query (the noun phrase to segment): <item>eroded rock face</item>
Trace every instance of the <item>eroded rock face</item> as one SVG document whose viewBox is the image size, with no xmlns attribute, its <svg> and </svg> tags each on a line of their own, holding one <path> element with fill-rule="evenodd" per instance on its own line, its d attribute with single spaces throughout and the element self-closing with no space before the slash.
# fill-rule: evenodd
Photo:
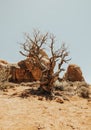
<svg viewBox="0 0 91 130">
<path fill-rule="evenodd" d="M 34 79 L 35 80 L 41 80 L 42 76 L 42 71 L 49 68 L 50 66 L 50 61 L 48 56 L 45 51 L 44 52 L 41 48 L 38 56 L 39 57 L 34 56 L 34 57 L 30 55 L 24 60 L 23 60 L 19 62 L 18 63 L 19 67 L 21 68 L 29 71 Z"/>
<path fill-rule="evenodd" d="M 25 69 L 18 67 L 11 66 L 11 75 L 12 75 L 10 80 L 14 82 L 29 82 L 34 80 L 30 72 Z"/>
<path fill-rule="evenodd" d="M 30 57 L 26 59 L 21 61 L 16 64 L 11 64 L 3 60 L 0 60 L 0 81 L 11 80 L 9 81 L 18 82 L 27 82 L 41 80 L 42 76 L 42 71 L 38 64 L 39 64 L 36 59 L 34 59 L 31 57 Z M 70 81 L 74 82 L 75 81 L 84 81 L 84 76 L 83 78 L 82 72 L 79 66 L 74 64 L 70 64 L 68 67 L 66 72 L 63 78 L 63 79 L 67 81 L 67 80 Z M 42 58 L 44 58 L 47 60 L 41 59 L 40 63 L 41 61 L 43 65 L 43 69 L 45 65 L 47 67 L 49 66 L 49 61 L 47 55 L 44 55 L 46 56 Z M 47 65 L 48 63 L 48 66 Z"/>
<path fill-rule="evenodd" d="M 13 64 L 5 62 L 3 60 L 1 61 L 0 62 L 0 82 L 8 81 L 17 82 L 27 82 L 34 81 L 34 79 L 31 73 L 24 67 L 19 66 L 16 62 L 16 64 Z"/>
<path fill-rule="evenodd" d="M 30 58 L 26 58 L 25 60 L 20 61 L 17 63 L 17 67 L 13 66 L 11 66 L 11 71 L 12 77 L 11 81 L 20 82 L 28 82 L 40 80 L 42 76 L 42 72 L 40 68 L 39 67 L 38 62 L 36 61 L 37 60 L 31 57 L 28 57 Z"/>
<path fill-rule="evenodd" d="M 10 69 L 8 67 L 8 62 L 4 61 L 5 60 L 0 60 L 0 82 L 5 81 L 7 81 L 10 74 Z"/>
<path fill-rule="evenodd" d="M 28 70 L 32 75 L 35 80 L 40 80 L 42 76 L 42 71 L 39 67 L 39 63 L 35 60 L 37 59 L 33 59 L 31 56 L 29 59 L 28 57 L 25 61 L 25 65 Z"/>
<path fill-rule="evenodd" d="M 73 81 L 71 82 L 78 81 L 84 81 L 84 76 L 83 78 L 82 72 L 79 66 L 74 64 L 70 64 L 67 69 L 67 72 L 65 73 L 64 80 Z"/>
<path fill-rule="evenodd" d="M 5 74 L 6 76 L 3 76 L 3 78 L 6 77 L 8 79 L 10 80 L 8 81 L 19 82 L 27 82 L 41 80 L 42 77 L 44 72 L 46 72 L 43 70 L 48 70 L 50 67 L 50 61 L 48 56 L 45 51 L 44 52 L 41 48 L 40 51 L 37 57 L 36 55 L 34 56 L 29 55 L 26 59 L 18 62 L 19 63 L 13 64 L 7 63 L 6 61 L 2 60 L 0 60 L 0 72 L 1 76 L 3 73 L 3 75 Z M 9 69 L 9 77 L 6 72 L 7 71 L 8 71 Z M 1 78 L 0 76 L 0 78 L 2 82 L 2 77 Z"/>
</svg>

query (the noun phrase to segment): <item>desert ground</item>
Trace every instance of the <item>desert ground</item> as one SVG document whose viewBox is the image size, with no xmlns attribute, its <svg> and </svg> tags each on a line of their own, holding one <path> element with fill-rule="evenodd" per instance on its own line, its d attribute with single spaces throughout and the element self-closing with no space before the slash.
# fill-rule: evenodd
<svg viewBox="0 0 91 130">
<path fill-rule="evenodd" d="M 30 88 L 29 86 L 21 85 L 14 84 L 14 87 L 12 84 L 11 87 L 5 87 L 5 88 L 0 90 L 0 130 L 91 130 L 91 98 L 83 98 L 76 95 L 70 96 L 68 96 L 68 100 L 64 100 L 64 102 L 59 102 L 56 100 L 51 100 L 48 98 L 44 97 L 40 95 L 37 95 L 33 93 L 28 94 L 24 93 L 25 90 L 29 90 Z"/>
</svg>

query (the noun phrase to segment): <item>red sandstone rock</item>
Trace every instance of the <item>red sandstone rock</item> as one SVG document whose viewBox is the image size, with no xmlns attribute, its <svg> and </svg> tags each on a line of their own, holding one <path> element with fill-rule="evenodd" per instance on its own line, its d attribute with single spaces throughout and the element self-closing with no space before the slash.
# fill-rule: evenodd
<svg viewBox="0 0 91 130">
<path fill-rule="evenodd" d="M 34 80 L 30 72 L 25 69 L 12 66 L 11 67 L 10 71 L 11 69 L 11 81 L 18 82 L 25 82 L 34 81 Z"/>
<path fill-rule="evenodd" d="M 70 64 L 67 69 L 67 72 L 65 73 L 64 80 L 65 80 L 74 81 L 72 82 L 77 81 L 83 81 L 84 80 L 81 69 L 80 68 L 80 67 L 74 64 Z"/>
</svg>

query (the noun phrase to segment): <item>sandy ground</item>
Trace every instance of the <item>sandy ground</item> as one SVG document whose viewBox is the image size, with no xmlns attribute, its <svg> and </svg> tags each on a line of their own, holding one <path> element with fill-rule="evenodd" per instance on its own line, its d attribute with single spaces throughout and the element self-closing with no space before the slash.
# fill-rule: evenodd
<svg viewBox="0 0 91 130">
<path fill-rule="evenodd" d="M 57 102 L 53 100 L 50 100 L 42 99 L 37 96 L 33 96 L 33 95 L 27 98 L 22 98 L 17 96 L 17 94 L 14 96 L 9 96 L 14 93 L 19 92 L 25 88 L 23 87 L 15 87 L 17 88 L 10 89 L 6 92 L 0 91 L 0 130 L 91 130 L 91 100 L 87 99 L 84 99 L 76 96 L 70 97 L 70 101 L 66 101 L 63 103 L 62 104 Z"/>
</svg>

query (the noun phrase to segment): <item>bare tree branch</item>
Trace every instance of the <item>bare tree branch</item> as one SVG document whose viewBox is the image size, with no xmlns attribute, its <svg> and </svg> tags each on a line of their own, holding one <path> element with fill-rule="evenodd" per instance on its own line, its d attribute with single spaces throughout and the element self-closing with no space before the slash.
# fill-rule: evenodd
<svg viewBox="0 0 91 130">
<path fill-rule="evenodd" d="M 40 80 L 40 84 L 48 87 L 46 88 L 51 91 L 51 90 L 53 86 L 53 82 L 55 82 L 55 81 L 59 76 L 60 72 L 64 71 L 64 68 L 62 67 L 64 63 L 68 63 L 69 60 L 71 60 L 66 58 L 69 56 L 69 51 L 68 53 L 66 46 L 65 48 L 65 44 L 62 44 L 60 49 L 56 50 L 56 51 L 54 50 L 55 36 L 53 34 L 49 34 L 48 32 L 44 34 L 40 34 L 42 33 L 38 30 L 34 30 L 32 38 L 29 34 L 25 34 L 26 38 L 25 44 L 24 42 L 22 45 L 23 49 L 23 53 L 22 51 L 19 52 L 23 55 L 29 58 L 26 60 L 29 60 L 30 64 L 33 64 L 31 65 L 35 67 L 37 66 L 40 70 L 42 74 L 42 76 Z M 46 52 L 45 52 L 43 48 L 45 46 L 46 48 L 47 44 L 50 44 L 50 48 L 48 49 L 50 49 L 51 57 L 48 56 Z M 57 68 L 58 67 L 56 72 L 54 72 L 55 67 L 57 64 Z M 24 53 L 26 52 L 27 54 Z M 32 74 L 32 71 L 31 72 Z"/>
</svg>

